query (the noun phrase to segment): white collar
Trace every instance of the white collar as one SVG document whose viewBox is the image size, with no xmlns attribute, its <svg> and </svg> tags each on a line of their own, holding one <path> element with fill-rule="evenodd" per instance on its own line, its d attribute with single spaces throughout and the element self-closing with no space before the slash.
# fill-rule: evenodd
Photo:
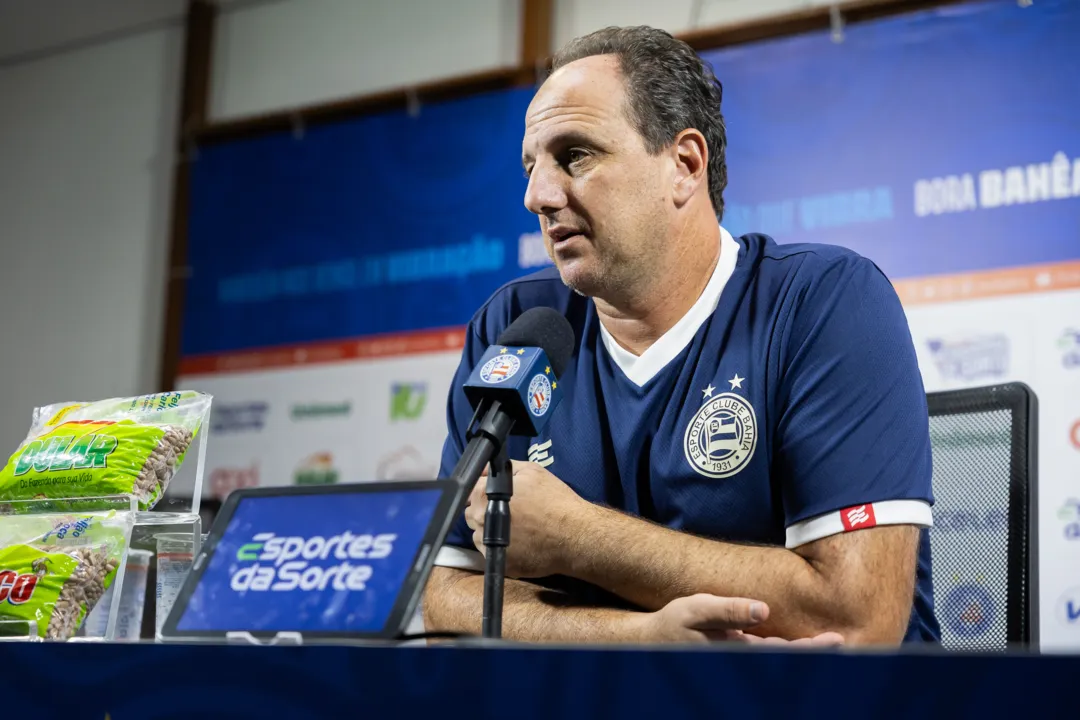
<svg viewBox="0 0 1080 720">
<path fill-rule="evenodd" d="M 627 378 L 640 387 L 644 385 L 688 346 L 701 326 L 714 313 L 722 292 L 735 269 L 740 248 L 738 244 L 726 229 L 720 227 L 720 249 L 719 258 L 709 282 L 695 303 L 683 317 L 638 357 L 621 347 L 600 322 L 600 332 L 605 347 L 610 356 Z"/>
</svg>

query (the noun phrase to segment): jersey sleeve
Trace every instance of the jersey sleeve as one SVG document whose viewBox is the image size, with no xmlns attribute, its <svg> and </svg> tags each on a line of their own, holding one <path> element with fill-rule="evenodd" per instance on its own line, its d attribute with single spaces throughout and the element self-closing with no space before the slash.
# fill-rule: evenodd
<svg viewBox="0 0 1080 720">
<path fill-rule="evenodd" d="M 906 316 L 891 283 L 870 260 L 854 256 L 832 263 L 799 294 L 788 319 L 779 386 L 779 417 L 774 448 L 783 499 L 787 547 L 793 548 L 833 534 L 892 524 L 909 524 L 928 528 L 932 523 L 932 461 L 926 397 Z"/>
<path fill-rule="evenodd" d="M 476 363 L 482 355 L 487 346 L 476 333 L 474 322 L 470 324 L 466 330 L 466 339 L 460 362 L 452 381 L 448 395 L 446 415 L 447 421 L 447 434 L 443 447 L 438 478 L 449 478 L 463 452 L 466 442 L 465 433 L 474 412 L 464 393 L 464 384 Z M 436 565 L 480 571 L 484 569 L 483 557 L 472 542 L 472 531 L 461 514 L 455 521 L 434 561 Z"/>
</svg>

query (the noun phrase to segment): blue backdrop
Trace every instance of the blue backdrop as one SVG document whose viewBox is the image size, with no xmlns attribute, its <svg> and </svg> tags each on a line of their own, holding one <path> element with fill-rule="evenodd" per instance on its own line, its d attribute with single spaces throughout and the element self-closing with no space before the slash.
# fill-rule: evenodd
<svg viewBox="0 0 1080 720">
<path fill-rule="evenodd" d="M 704 54 L 725 86 L 724 109 L 728 124 L 730 186 L 725 224 L 732 232 L 767 232 L 781 241 L 827 242 L 847 246 L 875 260 L 893 279 L 1080 258 L 1080 188 L 1073 167 L 1080 150 L 1080 4 L 1072 0 L 1042 1 L 1023 9 L 1013 0 L 994 0 L 851 26 L 837 45 L 824 32 Z M 1068 199 L 1010 203 L 979 191 L 982 170 L 1022 169 L 1022 189 L 1013 184 L 1017 201 L 1054 193 L 1053 167 L 1031 171 L 1038 181 L 1048 175 L 1048 186 L 1028 182 L 1028 165 L 1050 164 L 1059 151 L 1067 158 Z M 916 213 L 915 182 L 971 173 L 976 208 L 960 199 L 952 206 L 970 208 L 941 214 Z"/>
<path fill-rule="evenodd" d="M 838 45 L 825 32 L 704 54 L 724 83 L 729 139 L 729 209 L 724 224 L 734 232 L 763 231 L 783 242 L 811 240 L 846 245 L 872 258 L 894 279 L 1080 258 L 1080 12 L 1080 2 L 1043 0 L 1023 9 L 1013 0 L 991 0 L 853 26 Z M 525 272 L 518 264 L 518 237 L 538 227 L 523 205 L 525 182 L 519 162 L 523 118 L 532 88 L 424 106 L 417 117 L 395 112 L 310 129 L 300 138 L 282 134 L 204 147 L 193 170 L 189 282 L 181 350 L 190 355 L 464 324 L 497 286 Z"/>
<path fill-rule="evenodd" d="M 519 155 L 523 116 L 533 91 L 524 89 L 422 107 L 418 118 L 395 112 L 308 129 L 302 138 L 281 134 L 203 148 L 193 169 L 190 232 L 191 277 L 185 311 L 183 353 L 190 354 L 464 324 L 497 283 L 516 275 L 516 238 L 537 225 L 523 205 L 524 178 Z"/>
</svg>

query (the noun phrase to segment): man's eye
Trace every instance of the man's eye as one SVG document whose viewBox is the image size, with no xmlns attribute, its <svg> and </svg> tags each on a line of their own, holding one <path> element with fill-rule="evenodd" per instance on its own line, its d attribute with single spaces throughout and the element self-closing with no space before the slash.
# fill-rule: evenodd
<svg viewBox="0 0 1080 720">
<path fill-rule="evenodd" d="M 571 164 L 575 164 L 580 161 L 585 159 L 588 155 L 583 151 L 578 149 L 574 149 L 569 151 L 568 158 Z"/>
</svg>

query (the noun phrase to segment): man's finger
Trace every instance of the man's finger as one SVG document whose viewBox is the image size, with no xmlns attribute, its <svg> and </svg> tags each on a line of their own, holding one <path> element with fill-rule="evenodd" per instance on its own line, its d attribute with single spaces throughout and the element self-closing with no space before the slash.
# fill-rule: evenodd
<svg viewBox="0 0 1080 720">
<path fill-rule="evenodd" d="M 806 639 L 790 641 L 780 637 L 767 637 L 765 638 L 759 638 L 760 644 L 771 645 L 795 645 L 806 644 Z"/>
<path fill-rule="evenodd" d="M 476 505 L 470 505 L 465 511 L 464 515 L 466 523 L 470 528 L 476 530 L 482 528 L 484 519 L 485 511 L 484 509 Z"/>
<path fill-rule="evenodd" d="M 687 627 L 702 630 L 712 629 L 716 630 L 748 628 L 764 622 L 769 616 L 768 606 L 760 601 L 744 598 L 727 598 L 704 594 L 697 594 L 683 599 L 687 616 Z"/>
<path fill-rule="evenodd" d="M 468 503 L 470 505 L 477 505 L 483 503 L 486 487 L 483 483 L 477 482 L 477 483 L 470 492 Z"/>
<path fill-rule="evenodd" d="M 740 633 L 738 638 L 732 638 L 748 644 L 780 645 L 802 647 L 832 647 L 844 645 L 843 637 L 836 632 L 827 632 L 814 637 L 796 639 L 791 641 L 778 637 L 762 637 L 747 633 Z"/>
<path fill-rule="evenodd" d="M 845 645 L 843 636 L 838 633 L 832 632 L 827 632 L 819 635 L 808 640 L 808 644 L 817 647 L 832 647 Z"/>
<path fill-rule="evenodd" d="M 747 643 L 746 636 L 741 631 L 735 630 L 700 630 L 699 632 L 703 638 L 711 642 L 728 642 Z"/>
</svg>

